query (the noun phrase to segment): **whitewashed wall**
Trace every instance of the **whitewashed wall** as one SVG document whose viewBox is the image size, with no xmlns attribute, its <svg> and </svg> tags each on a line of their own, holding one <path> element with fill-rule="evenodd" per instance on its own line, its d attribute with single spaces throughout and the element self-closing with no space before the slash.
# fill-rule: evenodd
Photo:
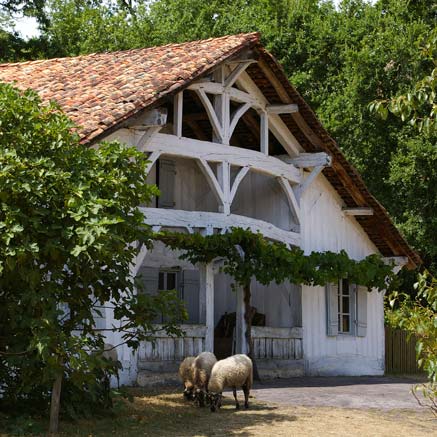
<svg viewBox="0 0 437 437">
<path fill-rule="evenodd" d="M 304 287 L 302 293 L 302 311 L 304 335 L 304 354 L 306 361 L 306 373 L 316 375 L 378 375 L 384 373 L 384 323 L 383 294 L 375 290 L 368 295 L 367 304 L 367 332 L 365 337 L 356 337 L 348 335 L 339 335 L 331 338 L 326 335 L 326 312 L 325 291 L 323 287 Z M 337 252 L 344 248 L 352 259 L 358 260 L 378 251 L 354 218 L 345 216 L 341 209 L 342 201 L 338 195 L 323 176 L 319 176 L 304 195 L 302 201 L 302 224 L 301 228 L 303 247 L 306 253 L 329 250 Z"/>
<path fill-rule="evenodd" d="M 290 285 L 264 287 L 253 283 L 253 305 L 262 313 L 266 314 L 267 325 L 274 327 L 284 327 L 303 326 L 303 349 L 307 374 L 322 375 L 371 375 L 382 374 L 384 370 L 384 340 L 383 295 L 375 291 L 369 294 L 367 301 L 367 334 L 364 338 L 345 335 L 334 337 L 326 336 L 326 314 L 325 291 L 322 287 L 302 287 L 302 295 Z M 301 223 L 302 247 L 307 252 L 329 250 L 336 252 L 344 248 L 353 259 L 361 259 L 377 250 L 354 218 L 345 216 L 341 210 L 342 200 L 323 176 L 319 176 L 302 197 Z M 285 197 L 275 179 L 249 173 L 243 181 L 231 209 L 233 213 L 268 221 L 285 230 L 291 229 L 292 221 Z M 176 159 L 175 209 L 217 211 L 218 205 L 204 177 L 194 162 L 186 159 Z M 217 275 L 215 281 L 215 325 L 224 312 L 235 312 L 235 296 L 230 287 L 230 280 L 222 275 Z M 175 265 L 174 256 L 162 248 L 148 258 L 152 265 Z M 127 349 L 121 353 L 126 369 L 123 377 L 127 382 L 135 372 L 135 360 L 130 358 L 131 352 Z M 133 145 L 133 136 L 127 130 L 121 130 L 110 136 Z M 147 179 L 154 184 L 156 175 L 154 167 Z"/>
</svg>

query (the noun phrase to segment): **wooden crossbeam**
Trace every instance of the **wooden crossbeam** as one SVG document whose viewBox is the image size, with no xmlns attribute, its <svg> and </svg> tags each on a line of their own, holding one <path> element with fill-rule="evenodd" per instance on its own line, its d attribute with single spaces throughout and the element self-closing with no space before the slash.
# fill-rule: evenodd
<svg viewBox="0 0 437 437">
<path fill-rule="evenodd" d="M 267 105 L 266 107 L 266 111 L 270 114 L 289 114 L 293 113 L 298 112 L 298 105 L 296 104 L 282 104 L 278 105 Z"/>
<path fill-rule="evenodd" d="M 369 207 L 343 207 L 342 210 L 346 216 L 371 216 L 375 213 L 374 212 L 373 208 Z"/>
<path fill-rule="evenodd" d="M 248 60 L 250 61 L 241 61 L 228 76 L 224 82 L 224 86 L 227 88 L 231 87 L 236 81 L 241 74 L 246 70 L 248 66 L 255 62 L 257 62 L 253 60 Z"/>
<path fill-rule="evenodd" d="M 200 169 L 204 175 L 210 186 L 219 203 L 224 204 L 224 194 L 220 185 L 216 177 L 211 168 L 206 160 L 202 158 L 198 158 L 197 161 Z"/>
<path fill-rule="evenodd" d="M 296 157 L 286 161 L 291 163 L 299 168 L 307 168 L 321 166 L 330 166 L 332 162 L 331 156 L 326 153 L 322 152 L 316 153 L 301 153 Z"/>
<path fill-rule="evenodd" d="M 249 172 L 250 168 L 251 167 L 247 166 L 241 169 L 237 175 L 232 186 L 232 188 L 230 194 L 230 203 L 231 205 L 235 197 L 239 186 L 244 178 L 247 174 Z"/>
<path fill-rule="evenodd" d="M 251 106 L 250 103 L 244 103 L 233 113 L 232 118 L 230 125 L 229 132 L 229 138 L 231 137 L 236 126 L 241 117 L 249 110 Z"/>
<path fill-rule="evenodd" d="M 200 88 L 196 90 L 196 92 L 203 104 L 208 116 L 214 131 L 218 138 L 223 139 L 223 128 L 218 118 L 215 110 L 204 89 Z"/>
<path fill-rule="evenodd" d="M 260 220 L 234 214 L 227 215 L 220 213 L 193 211 L 188 211 L 168 209 L 140 207 L 145 217 L 145 223 L 151 225 L 159 225 L 165 227 L 179 227 L 184 228 L 187 226 L 200 229 L 209 227 L 213 229 L 219 229 L 235 227 L 249 228 L 253 232 L 260 232 L 267 238 L 276 241 L 280 241 L 286 244 L 296 246 L 300 246 L 300 234 L 294 232 L 282 230 L 270 223 Z"/>
<path fill-rule="evenodd" d="M 167 122 L 167 109 L 160 107 L 161 108 L 156 108 L 146 112 L 144 115 L 136 119 L 133 125 L 130 125 L 129 128 L 140 130 L 146 130 L 152 127 L 160 127 L 164 126 Z"/>
<path fill-rule="evenodd" d="M 177 93 L 174 98 L 174 119 L 173 123 L 174 135 L 175 135 L 180 138 L 182 137 L 182 133 L 183 113 L 183 93 L 182 91 L 178 93 Z"/>
<path fill-rule="evenodd" d="M 300 225 L 300 207 L 298 199 L 296 195 L 292 189 L 288 180 L 282 177 L 277 178 L 277 179 L 286 196 L 289 206 L 290 210 L 295 218 L 296 224 Z"/>
</svg>

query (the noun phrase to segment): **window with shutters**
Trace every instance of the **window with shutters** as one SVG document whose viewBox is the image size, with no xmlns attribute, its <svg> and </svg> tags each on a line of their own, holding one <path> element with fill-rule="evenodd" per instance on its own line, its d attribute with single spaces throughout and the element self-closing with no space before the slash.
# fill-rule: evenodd
<svg viewBox="0 0 437 437">
<path fill-rule="evenodd" d="M 368 293 L 367 288 L 350 283 L 346 278 L 335 283 L 327 285 L 326 290 L 327 318 L 327 336 L 336 336 L 340 334 L 350 335 L 354 335 L 358 337 L 365 337 L 367 328 L 367 297 Z"/>
<path fill-rule="evenodd" d="M 197 324 L 201 323 L 199 311 L 199 293 L 200 285 L 199 270 L 162 269 L 143 266 L 139 271 L 138 279 L 142 286 L 140 290 L 150 294 L 154 294 L 164 290 L 177 290 L 179 298 L 184 301 L 188 316 L 188 320 L 183 323 Z M 160 323 L 165 322 L 161 316 L 155 323 Z"/>
</svg>

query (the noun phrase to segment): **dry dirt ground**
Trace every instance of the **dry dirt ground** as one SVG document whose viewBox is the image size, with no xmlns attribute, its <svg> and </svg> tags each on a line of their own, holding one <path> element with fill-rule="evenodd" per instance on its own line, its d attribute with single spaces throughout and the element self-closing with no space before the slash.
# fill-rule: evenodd
<svg viewBox="0 0 437 437">
<path fill-rule="evenodd" d="M 236 411 L 231 393 L 226 393 L 222 409 L 217 413 L 212 413 L 206 408 L 200 409 L 183 399 L 180 389 L 162 388 L 154 390 L 132 389 L 133 402 L 121 401 L 116 405 L 114 417 L 80 421 L 75 423 L 61 422 L 62 436 L 121 436 L 185 437 L 232 436 L 278 437 L 283 436 L 313 437 L 322 436 L 375 436 L 402 437 L 437 436 L 437 420 L 429 411 L 416 407 L 415 401 L 408 398 L 410 382 L 366 380 L 362 379 L 333 381 L 313 378 L 290 382 L 280 381 L 258 385 L 253 392 L 250 409 Z M 391 399 L 398 399 L 398 404 L 407 408 L 380 408 L 379 404 L 386 394 Z M 359 406 L 352 408 L 342 405 L 347 397 L 363 400 Z M 372 406 L 371 398 L 376 397 L 376 408 Z"/>
</svg>

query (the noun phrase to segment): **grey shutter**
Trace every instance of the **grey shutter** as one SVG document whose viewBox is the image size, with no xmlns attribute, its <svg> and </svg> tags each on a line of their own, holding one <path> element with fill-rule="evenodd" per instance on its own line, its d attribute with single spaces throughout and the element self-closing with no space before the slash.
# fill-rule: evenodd
<svg viewBox="0 0 437 437">
<path fill-rule="evenodd" d="M 158 208 L 173 208 L 175 204 L 174 194 L 175 190 L 175 162 L 170 160 L 164 159 L 159 159 L 159 175 L 158 186 L 161 193 L 158 199 Z"/>
<path fill-rule="evenodd" d="M 181 292 L 182 298 L 185 303 L 188 314 L 188 319 L 187 323 L 192 323 L 196 324 L 199 323 L 199 291 L 200 287 L 199 270 L 184 270 L 182 277 L 182 288 Z"/>
<path fill-rule="evenodd" d="M 357 286 L 357 328 L 356 335 L 360 337 L 365 337 L 367 329 L 367 300 L 368 292 L 366 287 L 362 286 Z"/>
<path fill-rule="evenodd" d="M 327 284 L 326 289 L 326 298 L 327 320 L 327 336 L 334 336 L 338 335 L 338 282 L 333 284 Z"/>
<path fill-rule="evenodd" d="M 140 292 L 152 295 L 156 295 L 158 291 L 159 269 L 150 267 L 142 266 L 138 272 L 137 279 L 141 286 Z"/>
</svg>

